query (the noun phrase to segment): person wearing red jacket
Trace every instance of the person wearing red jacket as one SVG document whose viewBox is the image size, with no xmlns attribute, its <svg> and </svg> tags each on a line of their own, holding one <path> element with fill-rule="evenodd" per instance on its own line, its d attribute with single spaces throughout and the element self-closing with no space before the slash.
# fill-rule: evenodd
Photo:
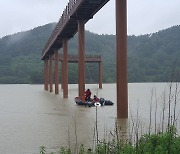
<svg viewBox="0 0 180 154">
<path fill-rule="evenodd" d="M 87 89 L 85 92 L 85 100 L 88 101 L 91 99 L 91 93 L 90 89 Z"/>
<path fill-rule="evenodd" d="M 95 102 L 99 102 L 100 100 L 95 94 L 94 97 L 93 101 Z"/>
</svg>

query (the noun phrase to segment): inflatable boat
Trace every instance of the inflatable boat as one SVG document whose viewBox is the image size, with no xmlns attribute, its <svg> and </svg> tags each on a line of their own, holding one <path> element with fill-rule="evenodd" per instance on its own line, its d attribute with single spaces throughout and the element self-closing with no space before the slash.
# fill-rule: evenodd
<svg viewBox="0 0 180 154">
<path fill-rule="evenodd" d="M 98 102 L 94 102 L 93 99 L 91 99 L 88 101 L 82 101 L 82 99 L 78 97 L 77 96 L 74 100 L 77 105 L 81 105 L 89 107 L 96 106 L 100 106 L 111 105 L 115 104 L 113 102 L 109 100 L 105 100 L 104 98 L 100 98 Z"/>
</svg>

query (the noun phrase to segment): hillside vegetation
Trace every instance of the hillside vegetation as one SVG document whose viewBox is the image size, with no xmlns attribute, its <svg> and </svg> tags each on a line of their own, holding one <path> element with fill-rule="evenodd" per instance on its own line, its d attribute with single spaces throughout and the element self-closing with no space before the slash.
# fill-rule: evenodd
<svg viewBox="0 0 180 154">
<path fill-rule="evenodd" d="M 180 71 L 180 26 L 175 26 L 152 34 L 137 36 L 128 36 L 128 78 L 129 82 L 162 82 L 167 81 L 171 73 L 175 63 L 176 63 L 176 71 Z M 6 36 L 0 39 L 0 83 L 43 83 L 43 61 L 41 61 L 41 53 L 44 46 L 51 33 L 55 26 L 55 23 L 51 23 L 43 26 L 41 26 L 25 32 L 21 32 L 13 35 Z M 96 34 L 86 31 L 86 54 L 101 54 L 103 59 L 103 82 L 108 83 L 115 82 L 116 74 L 116 60 L 115 35 L 100 35 Z M 93 83 L 97 82 L 98 78 L 98 64 L 86 64 L 86 83 Z M 69 83 L 77 83 L 77 64 L 69 64 Z M 78 47 L 77 34 L 69 42 L 69 53 L 76 54 L 78 53 Z M 62 50 L 59 51 L 62 53 Z"/>
</svg>

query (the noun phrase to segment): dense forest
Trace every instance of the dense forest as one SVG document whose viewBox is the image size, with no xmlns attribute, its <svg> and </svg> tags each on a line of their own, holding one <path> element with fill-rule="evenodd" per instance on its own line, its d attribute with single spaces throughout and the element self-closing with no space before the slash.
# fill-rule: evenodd
<svg viewBox="0 0 180 154">
<path fill-rule="evenodd" d="M 138 36 L 128 36 L 128 82 L 163 82 L 168 81 L 168 78 L 171 74 L 175 65 L 177 73 L 180 69 L 180 26 L 176 26 L 160 31 L 156 33 Z M 51 23 L 43 26 L 38 27 L 28 31 L 24 32 L 17 33 L 13 35 L 6 36 L 0 39 L 0 83 L 43 83 L 43 61 L 41 61 L 41 53 L 44 46 L 55 26 L 55 23 Z M 86 54 L 90 55 L 94 55 L 101 54 L 103 61 L 103 83 L 110 83 L 115 82 L 116 70 L 116 62 L 115 35 L 100 35 L 96 34 L 86 31 Z M 98 78 L 98 64 L 86 64 L 86 83 L 96 83 Z M 77 83 L 77 64 L 69 64 L 69 83 Z M 77 34 L 69 41 L 68 52 L 72 54 L 77 54 L 78 45 L 77 40 Z M 62 53 L 62 50 L 59 51 Z"/>
</svg>

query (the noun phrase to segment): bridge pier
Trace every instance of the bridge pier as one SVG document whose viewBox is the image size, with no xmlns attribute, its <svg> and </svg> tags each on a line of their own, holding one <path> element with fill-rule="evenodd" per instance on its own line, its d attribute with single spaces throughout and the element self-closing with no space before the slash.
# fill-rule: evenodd
<svg viewBox="0 0 180 154">
<path fill-rule="evenodd" d="M 55 58 L 54 56 L 55 60 L 55 94 L 59 94 L 59 80 L 58 73 L 59 75 L 58 71 L 58 67 L 59 55 L 57 48 L 54 52 Z"/>
<path fill-rule="evenodd" d="M 63 61 L 61 61 L 61 88 L 63 91 Z"/>
<path fill-rule="evenodd" d="M 63 85 L 63 96 L 64 98 L 68 98 L 68 40 L 67 39 L 63 39 L 63 72 L 62 70 L 63 74 L 62 73 L 63 77 L 63 83 L 62 81 Z"/>
<path fill-rule="evenodd" d="M 50 92 L 53 92 L 53 86 L 52 73 L 52 56 L 54 55 L 50 55 L 49 58 L 49 80 Z"/>
<path fill-rule="evenodd" d="M 100 61 L 99 64 L 99 89 L 102 89 L 102 61 Z"/>
<path fill-rule="evenodd" d="M 48 59 L 45 59 L 44 62 L 44 90 L 48 91 Z"/>
<path fill-rule="evenodd" d="M 78 81 L 79 97 L 84 97 L 85 87 L 85 24 L 84 20 L 78 20 Z"/>
<path fill-rule="evenodd" d="M 128 118 L 128 89 L 127 70 L 127 0 L 116 0 L 116 41 L 117 65 L 117 118 Z"/>
</svg>

